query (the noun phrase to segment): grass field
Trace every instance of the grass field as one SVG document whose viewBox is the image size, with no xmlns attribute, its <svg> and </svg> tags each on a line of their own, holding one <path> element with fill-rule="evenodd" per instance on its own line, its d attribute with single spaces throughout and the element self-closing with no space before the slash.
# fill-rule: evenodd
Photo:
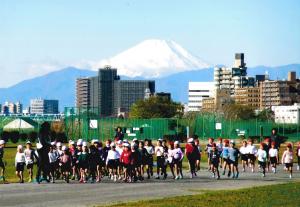
<svg viewBox="0 0 300 207">
<path fill-rule="evenodd" d="M 282 184 L 259 187 L 250 188 L 238 190 L 206 191 L 202 191 L 200 194 L 194 195 L 173 197 L 169 198 L 135 202 L 114 204 L 109 207 L 132 207 L 136 206 L 151 207 L 198 207 L 204 206 L 217 207 L 223 206 L 224 207 L 230 206 L 231 207 L 249 207 L 247 206 L 264 207 L 268 206 L 273 207 L 295 207 L 300 206 L 300 182 L 294 183 L 290 183 Z"/>
<path fill-rule="evenodd" d="M 16 151 L 16 144 L 8 144 L 5 149 L 4 156 L 4 160 L 6 164 L 6 171 L 5 175 L 6 181 L 11 182 L 18 182 L 18 179 L 16 175 L 15 174 L 15 169 L 14 162 Z M 207 158 L 206 153 L 202 153 L 201 166 L 201 168 L 207 168 Z M 183 168 L 186 169 L 188 168 L 188 164 L 186 158 L 185 156 L 183 164 Z M 24 177 L 26 183 L 27 179 L 28 177 L 29 179 L 28 173 L 25 166 Z M 280 151 L 282 153 L 285 149 L 285 147 L 282 147 Z M 34 174 L 35 176 L 36 167 L 35 165 L 34 168 Z M 205 145 L 201 145 L 202 149 L 206 148 L 205 147 Z M 295 163 L 296 161 L 296 155 L 295 157 Z M 2 182 L 3 181 L 0 181 L 0 185 Z"/>
</svg>

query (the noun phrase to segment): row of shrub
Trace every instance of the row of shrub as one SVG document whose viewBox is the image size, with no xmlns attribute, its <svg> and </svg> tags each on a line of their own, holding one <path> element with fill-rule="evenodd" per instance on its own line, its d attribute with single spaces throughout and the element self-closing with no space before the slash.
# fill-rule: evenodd
<svg viewBox="0 0 300 207">
<path fill-rule="evenodd" d="M 26 132 L 12 131 L 3 131 L 2 133 L 1 131 L 0 138 L 4 140 L 6 141 L 4 142 L 10 142 L 14 143 L 30 141 L 33 143 L 37 142 L 38 138 L 38 133 L 35 131 Z M 50 131 L 49 141 L 57 141 L 65 143 L 68 141 L 66 134 L 64 132 L 60 132 Z"/>
</svg>

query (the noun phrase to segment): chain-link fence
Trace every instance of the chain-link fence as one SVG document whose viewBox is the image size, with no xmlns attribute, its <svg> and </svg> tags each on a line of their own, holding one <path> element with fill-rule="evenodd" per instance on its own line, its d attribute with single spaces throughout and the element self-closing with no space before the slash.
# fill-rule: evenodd
<svg viewBox="0 0 300 207">
<path fill-rule="evenodd" d="M 280 124 L 276 124 L 275 122 L 269 121 L 262 121 L 257 119 L 249 120 L 227 120 L 222 117 L 210 115 L 203 115 L 197 117 L 195 121 L 195 134 L 204 139 L 210 137 L 216 138 L 217 137 L 224 137 L 233 139 L 241 137 L 253 137 L 262 138 L 270 136 L 272 129 L 275 129 L 279 135 L 287 138 L 292 141 L 299 141 L 300 129 L 299 124 L 288 124 L 284 123 Z"/>
</svg>

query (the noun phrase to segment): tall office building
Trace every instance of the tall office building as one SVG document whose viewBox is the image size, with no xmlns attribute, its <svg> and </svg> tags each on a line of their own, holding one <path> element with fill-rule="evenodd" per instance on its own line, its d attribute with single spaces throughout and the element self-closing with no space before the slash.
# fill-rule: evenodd
<svg viewBox="0 0 300 207">
<path fill-rule="evenodd" d="M 23 104 L 22 106 L 21 101 L 20 103 L 19 101 L 15 103 L 16 109 L 16 113 L 18 114 L 22 114 L 23 110 Z"/>
<path fill-rule="evenodd" d="M 125 114 L 129 112 L 132 105 L 138 100 L 144 99 L 147 95 L 155 93 L 155 81 L 137 80 L 120 80 L 120 78 L 117 74 L 117 69 L 107 66 L 99 70 L 98 75 L 99 76 L 87 78 L 81 78 L 77 79 L 76 84 L 76 107 L 84 107 L 97 108 L 99 111 L 99 115 L 105 117 L 114 116 L 118 116 L 119 113 Z"/>
<path fill-rule="evenodd" d="M 38 98 L 40 99 L 31 99 L 30 102 L 30 113 L 33 114 L 57 114 L 59 113 L 58 106 L 58 100 L 48 100 L 42 99 Z"/>
</svg>

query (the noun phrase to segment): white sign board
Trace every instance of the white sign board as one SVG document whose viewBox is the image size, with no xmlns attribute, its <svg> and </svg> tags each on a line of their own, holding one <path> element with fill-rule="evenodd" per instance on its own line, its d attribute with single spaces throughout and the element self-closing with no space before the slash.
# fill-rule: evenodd
<svg viewBox="0 0 300 207">
<path fill-rule="evenodd" d="M 216 123 L 216 127 L 215 125 L 216 129 L 217 130 L 221 130 L 222 128 L 222 123 Z"/>
<path fill-rule="evenodd" d="M 90 120 L 89 127 L 92 129 L 97 129 L 98 127 L 98 120 Z"/>
</svg>

